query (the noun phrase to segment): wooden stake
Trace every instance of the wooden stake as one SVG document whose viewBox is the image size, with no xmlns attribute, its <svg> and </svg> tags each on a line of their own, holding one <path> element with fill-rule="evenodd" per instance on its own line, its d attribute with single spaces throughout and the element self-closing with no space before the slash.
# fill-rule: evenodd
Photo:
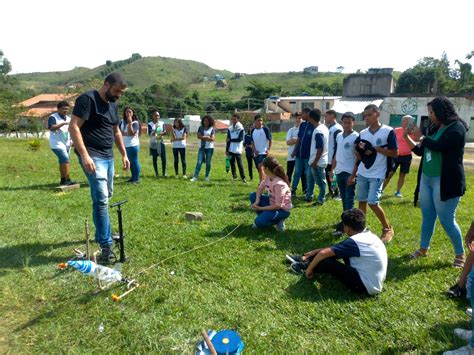
<svg viewBox="0 0 474 355">
<path fill-rule="evenodd" d="M 212 355 L 217 355 L 217 353 L 211 341 L 208 336 L 207 332 L 203 330 L 202 329 L 202 333 L 201 333 Z"/>
<path fill-rule="evenodd" d="M 86 256 L 87 260 L 89 260 L 91 259 L 90 250 L 90 244 L 89 229 L 88 220 L 86 217 L 85 221 L 85 225 L 86 243 Z"/>
</svg>

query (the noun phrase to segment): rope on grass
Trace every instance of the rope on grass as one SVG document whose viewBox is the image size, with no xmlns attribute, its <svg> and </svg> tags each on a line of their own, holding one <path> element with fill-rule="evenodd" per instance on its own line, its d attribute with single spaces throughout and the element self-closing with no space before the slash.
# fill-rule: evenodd
<svg viewBox="0 0 474 355">
<path fill-rule="evenodd" d="M 171 256 L 162 260 L 161 260 L 154 264 L 143 269 L 136 274 L 136 278 L 137 277 L 142 274 L 147 272 L 151 269 L 155 268 L 166 261 L 176 257 L 181 256 L 194 251 L 204 248 L 217 243 L 223 240 L 229 236 L 242 225 L 240 224 L 239 224 L 232 230 L 229 233 L 222 237 L 218 239 L 208 243 L 180 253 Z"/>
</svg>

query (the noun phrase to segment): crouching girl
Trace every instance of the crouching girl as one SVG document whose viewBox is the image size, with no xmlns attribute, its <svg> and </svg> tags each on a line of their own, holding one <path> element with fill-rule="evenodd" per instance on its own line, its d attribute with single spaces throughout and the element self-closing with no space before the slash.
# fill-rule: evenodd
<svg viewBox="0 0 474 355">
<path fill-rule="evenodd" d="M 258 214 L 253 224 L 253 228 L 263 228 L 275 225 L 278 231 L 285 231 L 285 220 L 289 217 L 292 206 L 291 199 L 291 191 L 288 179 L 283 168 L 275 158 L 268 156 L 262 161 L 263 169 L 266 176 L 259 185 L 256 192 L 250 193 L 251 208 Z M 262 194 L 266 191 L 268 192 L 268 196 Z"/>
</svg>

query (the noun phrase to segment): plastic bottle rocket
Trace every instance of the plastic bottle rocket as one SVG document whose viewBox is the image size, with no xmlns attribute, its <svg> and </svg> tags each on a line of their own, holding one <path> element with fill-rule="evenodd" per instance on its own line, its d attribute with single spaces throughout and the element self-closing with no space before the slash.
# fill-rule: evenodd
<svg viewBox="0 0 474 355">
<path fill-rule="evenodd" d="M 226 155 L 226 163 L 225 167 L 226 169 L 226 173 L 229 173 L 230 169 L 230 159 L 229 155 Z"/>
<path fill-rule="evenodd" d="M 337 182 L 336 173 L 335 175 L 334 173 L 333 178 L 331 185 L 331 186 L 334 191 L 337 187 Z"/>
<path fill-rule="evenodd" d="M 68 265 L 74 267 L 80 272 L 87 275 L 92 276 L 102 281 L 107 285 L 123 280 L 122 274 L 117 270 L 111 268 L 96 264 L 95 262 L 86 260 L 74 260 L 72 261 L 68 261 Z"/>
<path fill-rule="evenodd" d="M 155 132 L 156 130 L 156 135 L 160 135 L 162 133 L 162 129 L 161 126 L 157 125 L 156 129 Z"/>
</svg>

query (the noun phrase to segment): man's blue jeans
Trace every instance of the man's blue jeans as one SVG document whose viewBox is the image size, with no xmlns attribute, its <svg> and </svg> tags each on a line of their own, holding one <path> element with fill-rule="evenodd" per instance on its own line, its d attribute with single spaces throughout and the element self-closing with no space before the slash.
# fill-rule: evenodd
<svg viewBox="0 0 474 355">
<path fill-rule="evenodd" d="M 93 220 L 95 227 L 95 239 L 101 248 L 107 248 L 112 244 L 110 219 L 108 209 L 108 200 L 112 197 L 113 187 L 114 165 L 114 160 L 92 157 L 96 170 L 94 175 L 86 172 L 82 164 L 82 160 L 79 156 L 79 161 L 85 173 L 89 183 L 92 201 L 93 213 Z"/>
<path fill-rule="evenodd" d="M 296 192 L 299 182 L 300 179 L 303 173 L 303 170 L 306 175 L 306 191 L 307 191 L 311 180 L 313 183 L 313 189 L 314 187 L 314 181 L 311 174 L 308 163 L 309 159 L 303 159 L 296 157 L 295 158 L 295 170 L 292 182 L 292 184 L 291 188 L 293 192 Z"/>
<path fill-rule="evenodd" d="M 267 211 L 256 211 L 257 215 L 256 219 L 254 221 L 255 225 L 260 228 L 263 228 L 278 224 L 278 222 L 287 218 L 290 216 L 290 212 L 281 209 L 277 210 Z M 262 195 L 259 202 L 258 206 L 262 207 L 270 205 L 270 201 L 268 196 Z M 251 204 L 255 203 L 256 199 L 256 192 L 252 192 L 249 197 Z"/>
<path fill-rule="evenodd" d="M 327 184 L 325 176 L 325 168 L 317 166 L 316 168 L 310 167 L 309 171 L 310 171 L 312 179 L 307 181 L 309 181 L 307 186 L 306 199 L 308 200 L 312 198 L 315 184 L 318 185 L 319 190 L 318 201 L 323 204 L 325 200 L 326 188 Z"/>
<path fill-rule="evenodd" d="M 461 231 L 455 219 L 455 215 L 456 209 L 461 197 L 456 197 L 445 201 L 441 201 L 440 192 L 440 177 L 430 177 L 422 174 L 420 182 L 420 205 L 422 213 L 421 239 L 420 248 L 425 249 L 429 249 L 431 239 L 435 228 L 436 218 L 438 217 L 441 224 L 451 240 L 456 255 L 464 254 L 463 241 Z"/>
<path fill-rule="evenodd" d="M 198 178 L 201 168 L 203 162 L 205 159 L 206 167 L 205 177 L 208 177 L 211 169 L 211 162 L 213 154 L 214 148 L 199 148 L 197 162 L 195 170 L 194 177 Z"/>
<path fill-rule="evenodd" d="M 131 182 L 135 182 L 139 181 L 140 173 L 140 168 L 138 156 L 139 150 L 139 146 L 137 145 L 138 146 L 126 147 L 126 149 L 127 155 L 129 159 L 130 163 L 131 177 Z"/>
<path fill-rule="evenodd" d="M 350 173 L 344 172 L 340 173 L 336 175 L 337 182 L 340 193 L 340 198 L 341 196 L 344 211 L 354 208 L 355 184 L 351 185 L 346 185 L 351 175 Z"/>
</svg>

